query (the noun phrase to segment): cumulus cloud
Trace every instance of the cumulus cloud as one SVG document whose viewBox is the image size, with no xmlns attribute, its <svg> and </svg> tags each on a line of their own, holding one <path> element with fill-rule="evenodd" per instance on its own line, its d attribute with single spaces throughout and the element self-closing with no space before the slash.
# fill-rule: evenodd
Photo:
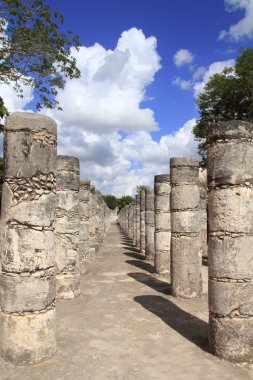
<svg viewBox="0 0 253 380">
<path fill-rule="evenodd" d="M 59 152 L 61 154 L 73 155 L 79 157 L 81 165 L 81 174 L 82 178 L 90 178 L 97 188 L 101 190 L 104 194 L 108 193 L 112 193 L 118 196 L 126 194 L 130 194 L 134 195 L 136 186 L 140 184 L 148 185 L 153 183 L 154 175 L 161 174 L 169 172 L 169 160 L 171 156 L 197 156 L 197 144 L 192 134 L 192 129 L 195 123 L 195 118 L 182 125 L 183 127 L 171 134 L 162 136 L 159 141 L 153 140 L 151 134 L 146 131 L 134 131 L 123 137 L 121 133 L 115 132 L 104 134 L 95 134 L 92 132 L 81 132 L 76 136 L 70 134 L 61 138 Z"/>
<path fill-rule="evenodd" d="M 226 67 L 230 67 L 234 66 L 235 62 L 234 58 L 229 60 L 213 62 L 208 68 L 205 72 L 203 76 L 201 81 L 195 82 L 193 87 L 195 94 L 196 97 L 200 91 L 201 92 L 203 90 L 206 83 L 210 78 L 212 75 L 221 73 L 225 68 Z"/>
<path fill-rule="evenodd" d="M 18 95 L 13 89 L 12 85 L 4 84 L 0 84 L 0 92 L 1 96 L 4 100 L 5 105 L 9 112 L 11 112 L 21 110 L 32 101 L 34 97 L 33 92 L 30 86 L 21 86 L 23 93 L 22 92 L 23 97 L 22 98 L 18 96 Z M 14 82 L 13 85 L 14 87 Z"/>
<path fill-rule="evenodd" d="M 173 59 L 174 62 L 177 67 L 180 67 L 186 64 L 189 64 L 193 62 L 194 58 L 194 56 L 192 52 L 191 52 L 187 49 L 180 49 L 174 54 Z"/>
<path fill-rule="evenodd" d="M 223 39 L 228 38 L 232 39 L 236 41 L 240 40 L 244 38 L 253 38 L 253 0 L 225 0 L 226 9 L 230 12 L 234 12 L 238 10 L 244 10 L 244 17 L 238 22 L 230 27 L 227 31 L 223 30 L 219 35 L 219 39 Z"/>
<path fill-rule="evenodd" d="M 192 81 L 190 80 L 186 80 L 180 77 L 175 77 L 172 82 L 172 84 L 177 86 L 181 88 L 183 90 L 187 90 L 192 88 Z"/>
<path fill-rule="evenodd" d="M 156 50 L 156 40 L 153 36 L 146 38 L 142 31 L 133 28 L 122 33 L 114 50 L 107 50 L 97 43 L 90 47 L 81 47 L 79 51 L 73 51 L 77 64 L 81 71 L 81 78 L 67 81 L 65 88 L 60 91 L 57 98 L 63 108 L 63 112 L 52 111 L 52 115 L 62 123 L 66 128 L 74 126 L 78 128 L 101 133 L 122 130 L 128 132 L 141 129 L 150 131 L 157 130 L 158 126 L 155 120 L 153 111 L 149 108 L 139 107 L 145 99 L 147 86 L 154 80 L 154 75 L 160 68 L 160 58 Z"/>
<path fill-rule="evenodd" d="M 199 93 L 199 92 L 203 91 L 205 85 L 212 75 L 220 73 L 224 70 L 225 67 L 230 67 L 234 66 L 236 60 L 232 59 L 228 59 L 230 60 L 222 61 L 217 61 L 210 64 L 208 68 L 200 67 L 195 70 L 193 74 L 192 79 L 188 80 L 184 80 L 183 78 L 179 77 L 174 78 L 172 82 L 172 84 L 177 86 L 181 88 L 183 90 L 187 90 L 192 89 L 194 92 L 195 98 Z"/>
<path fill-rule="evenodd" d="M 81 72 L 81 78 L 72 81 L 68 80 L 64 89 L 60 90 L 57 98 L 63 107 L 62 113 L 56 110 L 43 110 L 42 113 L 53 117 L 58 125 L 58 153 L 78 157 L 80 161 L 81 178 L 89 178 L 96 187 L 105 194 L 114 194 L 118 196 L 129 194 L 134 195 L 137 184 L 152 184 L 154 175 L 169 172 L 169 160 L 170 156 L 192 155 L 197 156 L 197 145 L 191 132 L 195 120 L 190 120 L 179 130 L 161 137 L 158 141 L 153 140 L 151 132 L 158 128 L 152 109 L 142 107 L 142 102 L 147 100 L 146 90 L 148 85 L 154 80 L 155 73 L 160 69 L 160 58 L 156 50 L 156 39 L 152 37 L 145 37 L 142 31 L 134 28 L 122 33 L 114 50 L 106 49 L 97 43 L 90 47 L 82 47 L 79 52 L 73 52 Z M 30 89 L 25 89 L 24 99 L 15 98 L 12 93 L 7 93 L 11 89 L 6 89 L 4 98 L 11 110 L 23 108 L 31 99 Z"/>
</svg>

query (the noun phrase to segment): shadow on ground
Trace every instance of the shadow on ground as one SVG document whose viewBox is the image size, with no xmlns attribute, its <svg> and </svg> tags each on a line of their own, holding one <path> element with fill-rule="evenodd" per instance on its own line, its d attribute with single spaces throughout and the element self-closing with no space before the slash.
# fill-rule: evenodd
<svg viewBox="0 0 253 380">
<path fill-rule="evenodd" d="M 137 281 L 142 283 L 148 286 L 156 291 L 164 294 L 169 295 L 171 294 L 171 288 L 169 283 L 164 281 L 162 281 L 150 275 L 144 273 L 140 273 L 139 272 L 135 273 L 128 273 L 128 276 L 136 280 Z"/>
<path fill-rule="evenodd" d="M 188 340 L 203 350 L 209 353 L 208 346 L 208 342 L 207 338 L 208 332 L 208 324 L 200 319 L 185 311 L 180 308 L 172 302 L 160 296 L 151 295 L 135 296 L 134 300 L 141 305 L 146 309 L 151 312 L 158 317 L 164 322 Z"/>
<path fill-rule="evenodd" d="M 125 252 L 122 253 L 125 255 L 138 260 L 145 260 L 145 257 L 138 253 L 134 251 L 129 251 L 129 250 Z"/>
<path fill-rule="evenodd" d="M 143 270 L 148 272 L 153 273 L 155 272 L 153 265 L 152 265 L 149 263 L 137 260 L 126 260 L 126 264 L 127 263 L 134 266 L 139 268 Z"/>
</svg>

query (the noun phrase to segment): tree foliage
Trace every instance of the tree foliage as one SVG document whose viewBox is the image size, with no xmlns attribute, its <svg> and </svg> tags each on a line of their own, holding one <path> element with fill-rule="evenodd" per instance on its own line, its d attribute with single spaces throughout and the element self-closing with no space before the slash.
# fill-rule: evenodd
<svg viewBox="0 0 253 380">
<path fill-rule="evenodd" d="M 103 198 L 105 202 L 110 209 L 114 209 L 117 207 L 120 209 L 133 202 L 133 198 L 130 196 L 128 195 L 120 197 L 122 198 L 117 198 L 113 195 L 104 195 Z"/>
<path fill-rule="evenodd" d="M 120 209 L 133 202 L 133 198 L 131 196 L 127 195 L 126 196 L 122 196 L 122 197 L 118 199 L 118 205 L 119 209 Z"/>
<path fill-rule="evenodd" d="M 225 68 L 222 73 L 213 75 L 206 84 L 203 91 L 197 96 L 197 104 L 199 109 L 200 117 L 197 121 L 193 129 L 193 133 L 197 141 L 199 141 L 199 152 L 202 158 L 202 165 L 205 166 L 206 156 L 206 134 L 209 127 L 221 121 L 230 120 L 243 120 L 253 122 L 253 49 L 248 48 L 241 51 L 241 55 L 237 57 L 234 67 L 229 68 Z"/>
<path fill-rule="evenodd" d="M 114 208 L 118 207 L 118 202 L 117 198 L 113 195 L 104 195 L 103 198 L 107 206 L 111 209 L 116 209 Z"/>
<path fill-rule="evenodd" d="M 80 72 L 76 66 L 76 60 L 71 54 L 71 47 L 78 48 L 80 45 L 78 36 L 69 31 L 66 33 L 61 32 L 60 27 L 64 20 L 63 15 L 57 12 L 52 12 L 50 7 L 42 0 L 0 0 L 0 83 L 11 85 L 21 98 L 22 96 L 22 85 L 28 85 L 37 93 L 38 100 L 36 107 L 39 111 L 42 107 L 51 108 L 60 108 L 58 102 L 55 98 L 59 89 L 64 88 L 66 78 L 76 78 L 80 76 Z M 1 97 L 0 98 L 0 117 L 6 116 L 8 112 Z"/>
</svg>

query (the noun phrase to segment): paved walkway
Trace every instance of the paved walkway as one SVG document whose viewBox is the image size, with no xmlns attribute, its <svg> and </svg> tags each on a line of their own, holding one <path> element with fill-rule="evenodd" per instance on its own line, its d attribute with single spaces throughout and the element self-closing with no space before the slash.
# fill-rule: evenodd
<svg viewBox="0 0 253 380">
<path fill-rule="evenodd" d="M 154 276 L 151 264 L 145 261 L 114 224 L 109 231 L 97 260 L 88 265 L 88 274 L 82 278 L 82 289 L 80 298 L 70 301 L 58 301 L 57 322 L 58 351 L 52 359 L 44 363 L 30 367 L 15 367 L 0 361 L 0 380 L 144 380 L 244 380 L 253 379 L 253 366 L 240 367 L 218 359 L 207 352 L 207 307 L 206 266 L 202 266 L 205 281 L 204 294 L 200 300 L 178 300 L 169 295 L 170 291 L 166 278 Z"/>
</svg>

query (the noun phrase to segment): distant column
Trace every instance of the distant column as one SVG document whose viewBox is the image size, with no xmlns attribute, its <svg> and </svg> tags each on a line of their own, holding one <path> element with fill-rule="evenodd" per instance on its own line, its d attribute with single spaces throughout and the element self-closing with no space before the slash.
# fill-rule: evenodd
<svg viewBox="0 0 253 380">
<path fill-rule="evenodd" d="M 95 188 L 92 184 L 90 187 L 90 197 L 89 206 L 90 210 L 89 227 L 89 240 L 90 244 L 89 253 L 90 260 L 94 260 L 96 252 L 96 219 L 95 221 L 96 215 L 96 210 L 97 212 L 96 205 L 95 192 Z"/>
<path fill-rule="evenodd" d="M 5 176 L 2 192 L 2 206 L 1 215 L 3 231 L 3 242 L 1 262 L 0 289 L 0 307 L 1 311 L 0 326 L 0 349 L 2 357 L 6 360 L 16 365 L 25 365 L 38 363 L 50 358 L 56 351 L 55 328 L 55 280 L 54 257 L 55 252 L 54 239 L 56 154 L 56 138 L 57 130 L 56 123 L 48 117 L 33 113 L 14 112 L 6 120 L 5 128 L 4 147 Z"/>
<path fill-rule="evenodd" d="M 140 194 L 137 194 L 136 197 L 136 245 L 137 249 L 140 249 Z"/>
<path fill-rule="evenodd" d="M 76 157 L 62 156 L 57 156 L 57 189 L 56 200 L 57 198 L 56 213 L 55 231 L 56 235 L 56 268 L 57 272 L 56 277 L 57 298 L 70 299 L 76 297 L 80 294 L 80 276 L 79 253 L 78 249 L 79 241 L 80 218 L 79 211 L 79 189 L 80 185 L 79 170 L 79 161 Z"/>
<path fill-rule="evenodd" d="M 144 256 L 145 254 L 145 188 L 141 188 L 140 195 L 140 251 Z"/>
<path fill-rule="evenodd" d="M 170 279 L 170 256 L 171 234 L 170 195 L 171 189 L 170 180 L 170 176 L 165 174 L 166 175 L 156 175 L 154 179 L 155 193 L 155 273 L 161 274 L 168 273 Z"/>
<path fill-rule="evenodd" d="M 171 176 L 171 216 L 172 220 L 171 227 L 172 238 L 171 251 L 171 273 L 172 291 L 174 296 L 184 298 L 194 298 L 200 296 L 202 289 L 201 270 L 202 262 L 200 244 L 200 217 L 199 210 L 200 196 L 198 184 L 199 164 L 197 160 L 193 158 L 177 157 L 170 160 Z"/>
<path fill-rule="evenodd" d="M 145 191 L 145 255 L 146 259 L 150 260 L 154 259 L 154 234 L 155 230 L 154 219 L 154 187 L 152 186 L 146 186 Z"/>
<path fill-rule="evenodd" d="M 86 271 L 85 264 L 89 256 L 89 222 L 90 212 L 89 208 L 90 190 L 90 180 L 81 180 L 80 183 L 79 199 L 80 215 L 80 220 L 79 243 L 79 251 L 80 267 L 80 271 L 83 275 Z"/>
<path fill-rule="evenodd" d="M 133 245 L 137 246 L 136 245 L 136 226 L 137 222 L 136 217 L 136 200 L 134 200 L 132 204 L 133 212 L 133 240 L 132 238 L 133 242 Z"/>
<path fill-rule="evenodd" d="M 253 355 L 253 233 L 253 167 L 252 163 L 253 153 L 253 124 L 241 121 L 229 121 L 218 124 L 209 130 L 207 139 L 208 147 L 208 157 L 209 215 L 209 245 L 208 249 L 209 271 L 209 342 L 212 353 L 220 357 L 236 362 L 252 361 Z"/>
</svg>

